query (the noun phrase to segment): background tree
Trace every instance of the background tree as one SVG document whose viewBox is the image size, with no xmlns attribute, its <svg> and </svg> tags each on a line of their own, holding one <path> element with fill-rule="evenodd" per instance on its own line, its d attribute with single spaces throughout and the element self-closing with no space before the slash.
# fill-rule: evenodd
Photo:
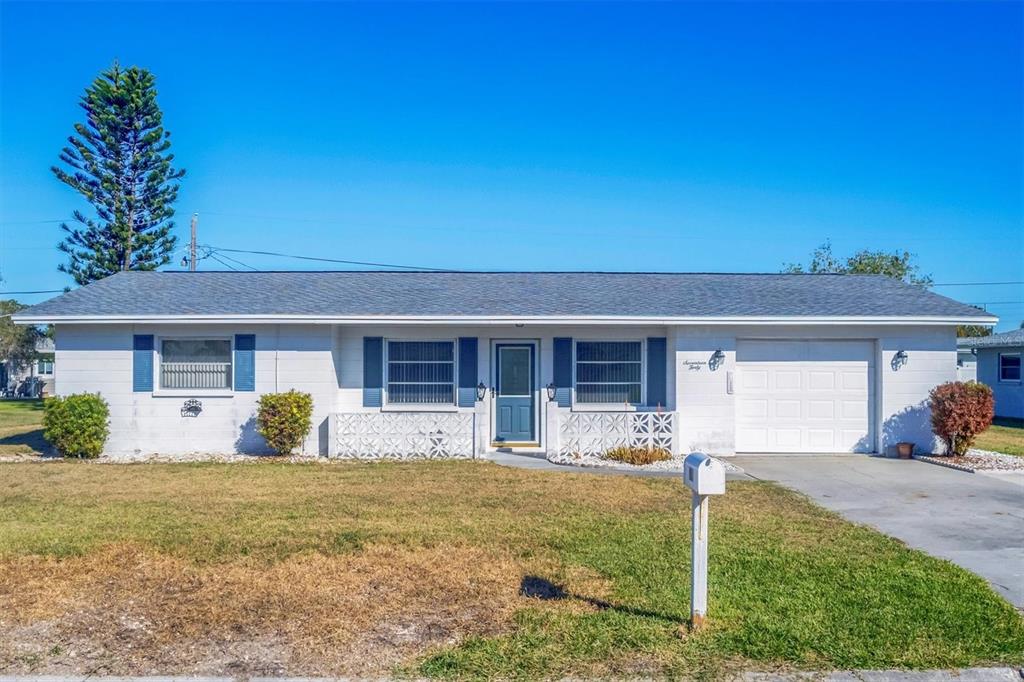
<svg viewBox="0 0 1024 682">
<path fill-rule="evenodd" d="M 172 219 L 179 186 L 176 182 L 186 171 L 171 167 L 174 157 L 170 152 L 170 134 L 162 126 L 162 114 L 156 100 L 155 77 L 147 70 L 134 67 L 123 69 L 116 63 L 95 79 L 82 96 L 80 105 L 86 113 L 85 123 L 74 124 L 76 134 L 70 137 L 60 156 L 67 169 L 55 166 L 51 169 L 58 179 L 78 191 L 95 209 L 96 219 L 88 218 L 77 209 L 72 215 L 77 226 L 61 225 L 66 235 L 57 247 L 68 255 L 68 262 L 58 267 L 83 285 L 122 270 L 152 270 L 169 262 L 176 243 Z"/>
<path fill-rule="evenodd" d="M 990 336 L 993 332 L 991 327 L 987 327 L 979 325 L 957 325 L 957 335 L 959 338 L 980 337 Z"/>
<path fill-rule="evenodd" d="M 12 322 L 11 315 L 29 307 L 12 300 L 0 300 L 0 361 L 6 361 L 12 365 L 12 369 L 17 372 L 29 365 L 37 358 L 36 342 L 40 335 L 39 331 L 36 327 L 16 325 Z"/>
<path fill-rule="evenodd" d="M 831 242 L 827 241 L 812 252 L 811 259 L 807 265 L 789 263 L 784 266 L 783 272 L 798 273 L 880 274 L 920 286 L 930 286 L 933 279 L 928 275 L 920 274 L 919 268 L 913 261 L 913 255 L 906 251 L 889 253 L 884 251 L 861 250 L 843 260 L 833 254 Z"/>
</svg>

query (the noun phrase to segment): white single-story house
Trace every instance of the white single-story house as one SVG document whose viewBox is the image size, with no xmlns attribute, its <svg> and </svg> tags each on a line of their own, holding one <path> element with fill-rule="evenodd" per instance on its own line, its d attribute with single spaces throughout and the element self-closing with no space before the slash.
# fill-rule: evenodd
<svg viewBox="0 0 1024 682">
<path fill-rule="evenodd" d="M 928 451 L 938 447 L 930 431 L 927 398 L 932 386 L 956 379 L 956 324 L 995 324 L 995 316 L 923 289 L 881 276 L 785 274 L 692 274 L 557 272 L 122 272 L 17 313 L 17 323 L 56 325 L 57 395 L 99 391 L 112 408 L 108 453 L 261 452 L 265 447 L 253 424 L 258 396 L 296 388 L 314 396 L 314 426 L 304 446 L 305 453 L 342 457 L 477 456 L 496 451 L 597 453 L 624 443 L 717 453 L 879 453 L 904 440 Z"/>
<path fill-rule="evenodd" d="M 37 397 L 41 395 L 52 395 L 54 387 L 55 357 L 53 340 L 46 335 L 36 340 L 35 347 L 36 356 L 34 360 L 26 364 L 18 366 L 8 360 L 0 360 L 0 395 L 24 397 Z"/>
<path fill-rule="evenodd" d="M 966 345 L 975 351 L 977 359 L 977 380 L 990 386 L 993 391 L 995 402 L 995 413 L 997 417 L 1024 419 L 1024 385 L 1022 387 L 1021 360 L 1024 355 L 1024 329 L 1018 329 L 1013 331 L 968 339 Z"/>
</svg>

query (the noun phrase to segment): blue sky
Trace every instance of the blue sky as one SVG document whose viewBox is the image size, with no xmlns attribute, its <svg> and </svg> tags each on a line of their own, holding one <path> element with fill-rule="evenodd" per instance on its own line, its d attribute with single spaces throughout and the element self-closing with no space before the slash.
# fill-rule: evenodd
<svg viewBox="0 0 1024 682">
<path fill-rule="evenodd" d="M 188 170 L 178 202 L 178 232 L 184 246 L 191 212 L 200 213 L 200 242 L 221 247 L 450 268 L 724 271 L 776 271 L 830 237 L 839 254 L 862 248 L 909 249 L 938 283 L 1024 281 L 1024 112 L 1021 3 L 573 4 L 365 4 L 3 3 L 0 7 L 0 203 L 0 291 L 55 289 L 71 283 L 57 268 L 58 221 L 85 204 L 48 171 L 79 115 L 77 97 L 94 76 L 115 59 L 153 70 L 178 162 Z M 940 287 L 962 301 L 987 304 L 1012 329 L 1024 318 L 1024 285 Z M 332 265 L 233 253 L 239 261 L 264 269 L 328 268 Z M 225 269 L 206 259 L 203 269 Z M 17 296 L 28 303 L 48 297 Z"/>
</svg>

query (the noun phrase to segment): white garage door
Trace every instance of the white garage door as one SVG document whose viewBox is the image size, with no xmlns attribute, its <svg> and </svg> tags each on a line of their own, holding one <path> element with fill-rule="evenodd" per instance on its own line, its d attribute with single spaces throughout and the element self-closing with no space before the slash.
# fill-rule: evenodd
<svg viewBox="0 0 1024 682">
<path fill-rule="evenodd" d="M 736 449 L 740 452 L 815 452 L 819 453 L 870 452 L 874 450 L 872 427 L 873 402 L 874 344 L 868 341 L 756 341 L 739 341 L 737 349 L 736 404 Z"/>
</svg>

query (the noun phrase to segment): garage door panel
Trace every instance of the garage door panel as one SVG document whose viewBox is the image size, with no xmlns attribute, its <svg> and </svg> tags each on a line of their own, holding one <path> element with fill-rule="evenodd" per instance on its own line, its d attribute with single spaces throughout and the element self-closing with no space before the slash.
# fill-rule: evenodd
<svg viewBox="0 0 1024 682">
<path fill-rule="evenodd" d="M 824 390 L 831 391 L 835 389 L 835 373 L 832 371 L 822 371 L 808 370 L 808 390 L 816 391 L 820 391 Z"/>
<path fill-rule="evenodd" d="M 740 399 L 737 404 L 737 413 L 741 418 L 764 419 L 769 416 L 768 411 L 769 401 L 764 399 Z"/>
<path fill-rule="evenodd" d="M 740 388 L 746 390 L 763 390 L 768 388 L 768 371 L 751 368 L 750 371 L 743 372 L 740 376 Z"/>
<path fill-rule="evenodd" d="M 768 434 L 767 429 L 749 428 L 738 428 L 736 437 L 737 443 L 737 450 L 750 452 L 765 451 L 768 449 Z"/>
<path fill-rule="evenodd" d="M 840 402 L 840 415 L 843 420 L 855 420 L 861 422 L 866 422 L 868 418 L 868 404 L 866 400 L 844 400 Z"/>
<path fill-rule="evenodd" d="M 797 450 L 801 447 L 802 441 L 802 433 L 800 428 L 781 428 L 777 427 L 770 432 L 769 439 L 776 448 L 781 448 L 787 450 Z"/>
<path fill-rule="evenodd" d="M 808 419 L 817 420 L 825 419 L 830 421 L 835 419 L 835 403 L 830 400 L 807 400 L 807 415 Z"/>
<path fill-rule="evenodd" d="M 811 449 L 826 452 L 830 452 L 835 451 L 836 445 L 836 434 L 834 430 L 830 429 L 807 429 L 807 446 Z"/>
<path fill-rule="evenodd" d="M 871 416 L 874 345 L 871 341 L 789 340 L 785 341 L 740 341 L 737 346 L 737 452 L 840 452 L 872 450 Z"/>
<path fill-rule="evenodd" d="M 779 419 L 793 418 L 798 419 L 801 417 L 802 409 L 802 404 L 800 400 L 787 400 L 779 399 L 774 402 L 775 407 L 774 416 Z M 767 410 L 767 400 L 766 403 Z"/>
<path fill-rule="evenodd" d="M 775 371 L 773 375 L 775 380 L 774 385 L 777 390 L 800 390 L 802 385 L 801 374 L 799 370 L 792 371 L 780 370 Z"/>
</svg>

